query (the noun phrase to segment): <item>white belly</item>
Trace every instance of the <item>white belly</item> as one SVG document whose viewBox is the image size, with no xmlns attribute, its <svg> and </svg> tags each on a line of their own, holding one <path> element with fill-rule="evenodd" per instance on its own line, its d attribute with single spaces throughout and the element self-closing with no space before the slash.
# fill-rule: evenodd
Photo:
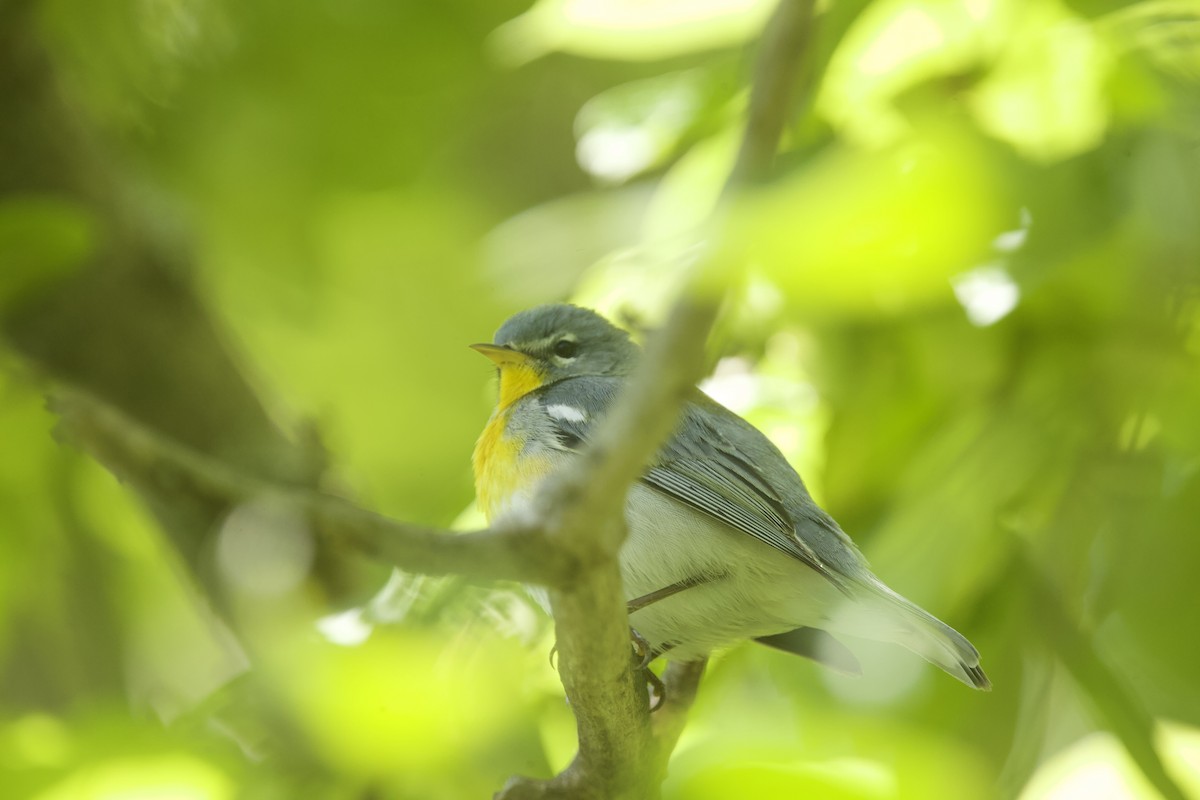
<svg viewBox="0 0 1200 800">
<path fill-rule="evenodd" d="M 630 531 L 620 557 L 625 600 L 632 600 L 686 579 L 711 578 L 709 582 L 691 587 L 631 613 L 630 624 L 656 650 L 669 649 L 669 657 L 684 660 L 694 659 L 743 640 L 787 631 L 803 626 L 823 627 L 844 598 L 830 583 L 801 562 L 746 534 L 721 524 L 711 518 L 642 484 L 633 484 L 625 510 Z M 502 508 L 509 514 L 529 513 L 537 486 L 508 496 Z M 529 587 L 531 596 L 549 612 L 547 593 L 539 587 Z"/>
<path fill-rule="evenodd" d="M 630 531 L 620 557 L 626 599 L 634 599 L 687 578 L 710 577 L 713 581 L 692 587 L 633 612 L 629 623 L 656 649 L 671 645 L 670 657 L 686 660 L 745 639 L 788 631 L 797 627 L 819 625 L 841 597 L 833 586 L 803 563 L 742 532 L 734 530 L 644 485 L 633 485 L 626 508 Z"/>
</svg>

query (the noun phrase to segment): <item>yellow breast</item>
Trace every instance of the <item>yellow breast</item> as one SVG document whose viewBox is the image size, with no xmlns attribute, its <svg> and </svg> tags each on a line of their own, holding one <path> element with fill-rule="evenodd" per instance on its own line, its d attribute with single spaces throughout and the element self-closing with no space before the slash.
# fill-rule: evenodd
<svg viewBox="0 0 1200 800">
<path fill-rule="evenodd" d="M 515 494 L 528 490 L 550 470 L 545 458 L 524 454 L 524 442 L 509 434 L 507 430 L 512 404 L 529 392 L 541 385 L 541 376 L 524 365 L 502 366 L 500 372 L 500 394 L 498 407 L 485 427 L 476 444 L 473 456 L 476 494 L 479 507 L 490 522 L 507 507 Z"/>
<path fill-rule="evenodd" d="M 490 522 L 504 502 L 516 489 L 518 443 L 504 437 L 508 413 L 498 410 L 492 416 L 476 444 L 473 456 L 473 463 L 477 501 L 480 508 Z"/>
</svg>

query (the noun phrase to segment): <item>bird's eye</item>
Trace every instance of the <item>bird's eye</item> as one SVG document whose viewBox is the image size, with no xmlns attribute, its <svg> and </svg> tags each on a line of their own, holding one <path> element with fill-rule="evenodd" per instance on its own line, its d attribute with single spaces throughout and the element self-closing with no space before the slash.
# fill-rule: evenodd
<svg viewBox="0 0 1200 800">
<path fill-rule="evenodd" d="M 577 355 L 579 347 L 577 342 L 569 339 L 562 339 L 554 344 L 553 351 L 556 356 L 566 359 L 574 358 Z"/>
</svg>

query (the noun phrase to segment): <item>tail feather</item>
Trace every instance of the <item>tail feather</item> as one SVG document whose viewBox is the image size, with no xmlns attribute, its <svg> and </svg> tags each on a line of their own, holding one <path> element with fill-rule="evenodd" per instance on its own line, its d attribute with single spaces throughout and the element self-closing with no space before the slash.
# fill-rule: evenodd
<svg viewBox="0 0 1200 800">
<path fill-rule="evenodd" d="M 979 665 L 979 654 L 972 644 L 959 633 L 917 607 L 913 605 L 911 610 L 905 608 L 905 615 L 912 626 L 901 631 L 894 641 L 942 669 L 965 684 L 983 691 L 991 691 L 991 683 Z"/>
<path fill-rule="evenodd" d="M 843 674 L 854 676 L 861 676 L 862 668 L 857 658 L 847 647 L 826 632 L 815 628 L 803 627 L 780 634 L 758 637 L 756 641 L 776 649 L 791 653 L 814 660 Z"/>
<path fill-rule="evenodd" d="M 977 665 L 975 666 L 966 668 L 967 673 L 974 687 L 984 691 L 991 691 L 992 685 L 989 679 L 980 667 Z"/>
<path fill-rule="evenodd" d="M 893 642 L 905 647 L 967 685 L 983 691 L 991 691 L 992 685 L 980 666 L 980 656 L 975 647 L 962 635 L 915 604 L 891 590 L 880 582 L 870 585 L 871 593 L 867 605 L 875 610 L 871 615 L 875 621 L 860 634 L 875 639 Z"/>
</svg>

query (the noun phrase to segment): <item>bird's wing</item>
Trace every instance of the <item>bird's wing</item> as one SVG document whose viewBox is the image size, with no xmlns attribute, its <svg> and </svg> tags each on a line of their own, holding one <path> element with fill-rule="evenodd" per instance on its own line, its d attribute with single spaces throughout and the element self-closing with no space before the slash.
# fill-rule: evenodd
<svg viewBox="0 0 1200 800">
<path fill-rule="evenodd" d="M 778 491 L 751 457 L 731 442 L 719 420 L 705 403 L 689 402 L 684 408 L 676 431 L 659 452 L 643 480 L 658 489 L 727 525 L 750 535 L 811 567 L 839 587 L 844 587 L 844 577 L 831 568 L 797 532 L 796 520 Z M 750 425 L 735 417 L 743 425 Z"/>
<path fill-rule="evenodd" d="M 698 399 L 685 405 L 676 431 L 657 454 L 641 480 L 649 486 L 737 530 L 750 535 L 813 568 L 837 586 L 845 590 L 847 574 L 829 565 L 798 532 L 797 525 L 813 524 L 803 510 L 805 502 L 819 512 L 782 456 L 749 424 L 715 404 Z M 565 380 L 539 390 L 540 400 L 553 424 L 558 445 L 563 449 L 580 449 L 591 437 L 596 420 L 604 415 L 620 387 L 620 378 L 582 377 Z M 784 469 L 795 479 L 795 490 L 804 496 L 787 503 L 755 463 L 755 456 L 738 447 L 721 431 L 731 425 L 745 426 L 735 436 L 747 437 L 746 429 L 763 440 L 761 445 L 771 449 Z M 788 510 L 791 504 L 801 509 L 800 519 Z"/>
</svg>

